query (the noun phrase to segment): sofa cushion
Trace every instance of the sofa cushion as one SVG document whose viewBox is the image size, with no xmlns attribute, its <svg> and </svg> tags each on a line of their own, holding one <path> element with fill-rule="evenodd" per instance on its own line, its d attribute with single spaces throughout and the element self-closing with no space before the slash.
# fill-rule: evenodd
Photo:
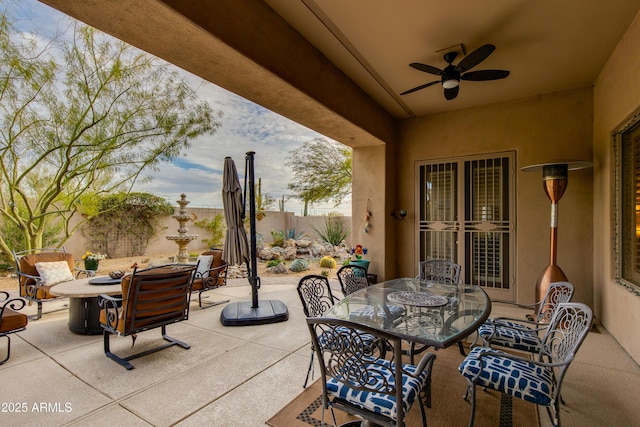
<svg viewBox="0 0 640 427">
<path fill-rule="evenodd" d="M 197 257 L 198 267 L 196 273 L 196 278 L 203 278 L 208 277 L 210 268 L 213 261 L 214 255 L 201 255 Z"/>
<path fill-rule="evenodd" d="M 28 322 L 28 319 L 26 315 L 18 312 L 7 307 L 3 312 L 2 317 L 0 321 L 0 333 L 4 333 L 18 329 L 26 327 Z"/>
<path fill-rule="evenodd" d="M 73 280 L 74 277 L 66 261 L 56 261 L 52 262 L 37 262 L 35 265 L 37 271 L 44 285 L 51 286 L 63 282 Z"/>
</svg>

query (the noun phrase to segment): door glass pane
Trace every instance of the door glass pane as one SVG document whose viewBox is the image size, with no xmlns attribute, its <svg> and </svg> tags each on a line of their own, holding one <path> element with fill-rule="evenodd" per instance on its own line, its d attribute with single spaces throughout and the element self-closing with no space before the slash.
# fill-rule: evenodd
<svg viewBox="0 0 640 427">
<path fill-rule="evenodd" d="M 420 219 L 419 217 L 420 260 L 441 259 L 457 260 L 457 233 L 455 229 L 457 218 L 457 163 L 442 163 L 436 164 L 424 165 L 420 167 Z"/>
<path fill-rule="evenodd" d="M 465 162 L 465 175 L 467 179 L 465 183 L 465 220 L 464 224 L 465 238 L 465 282 L 489 288 L 508 290 L 510 286 L 509 275 L 509 207 L 508 198 L 509 180 L 509 158 L 505 157 L 473 160 Z"/>
</svg>

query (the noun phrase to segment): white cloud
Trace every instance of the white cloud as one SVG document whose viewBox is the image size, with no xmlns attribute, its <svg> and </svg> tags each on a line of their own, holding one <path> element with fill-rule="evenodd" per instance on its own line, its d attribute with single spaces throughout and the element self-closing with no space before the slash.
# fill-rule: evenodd
<svg viewBox="0 0 640 427">
<path fill-rule="evenodd" d="M 287 193 L 287 184 L 293 180 L 290 170 L 284 164 L 289 152 L 298 148 L 304 143 L 323 136 L 288 119 L 197 77 L 175 66 L 176 71 L 196 88 L 199 96 L 208 101 L 214 110 L 222 111 L 222 125 L 213 136 L 205 136 L 192 141 L 192 147 L 172 164 L 161 164 L 158 171 L 150 171 L 151 181 L 134 185 L 134 190 L 148 192 L 165 198 L 172 203 L 180 199 L 180 194 L 185 192 L 193 207 L 221 207 L 222 168 L 225 156 L 233 157 L 242 183 L 245 169 L 245 154 L 249 151 L 255 151 L 255 178 L 262 178 L 262 190 L 278 200 Z M 35 0 L 22 0 L 11 4 L 21 30 L 30 31 L 36 28 L 45 36 L 52 37 L 68 27 L 61 13 Z M 347 215 L 351 212 L 351 198 L 335 209 L 331 203 L 312 207 L 310 214 L 322 214 L 332 211 L 339 211 Z M 300 214 L 302 210 L 302 203 L 294 199 L 285 201 L 285 209 Z"/>
</svg>

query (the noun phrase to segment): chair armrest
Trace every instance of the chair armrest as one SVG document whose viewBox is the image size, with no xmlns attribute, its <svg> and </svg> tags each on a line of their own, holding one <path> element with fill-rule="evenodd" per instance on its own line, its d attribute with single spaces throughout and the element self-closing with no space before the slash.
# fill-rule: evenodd
<svg viewBox="0 0 640 427">
<path fill-rule="evenodd" d="M 77 278 L 76 279 L 80 277 L 81 274 L 83 274 L 87 277 L 95 277 L 96 271 L 94 270 L 89 270 L 78 268 L 74 268 L 74 271 L 77 272 L 75 276 Z"/>
<path fill-rule="evenodd" d="M 24 296 L 30 299 L 36 299 L 37 291 L 38 288 L 44 286 L 44 283 L 40 277 L 41 276 L 30 275 L 19 271 L 15 273 L 18 275 L 18 281 L 20 286 L 24 286 Z M 24 284 L 21 283 L 23 279 L 20 278 L 24 278 Z"/>
<path fill-rule="evenodd" d="M 107 323 L 106 326 L 111 329 L 117 330 L 119 319 L 120 321 L 120 306 L 124 298 L 115 297 L 104 294 L 100 294 L 98 297 L 98 305 L 103 308 L 106 312 L 106 319 Z"/>
<path fill-rule="evenodd" d="M 11 298 L 10 294 L 5 291 L 0 291 L 0 324 L 5 308 L 17 311 L 21 310 L 26 304 L 26 300 L 22 298 L 18 297 Z"/>
<path fill-rule="evenodd" d="M 486 320 L 485 323 L 506 328 L 524 331 L 533 331 L 537 332 L 546 330 L 549 325 L 540 326 L 540 323 L 523 319 L 519 319 L 507 317 L 498 317 L 496 318 L 491 318 Z M 506 323 L 507 321 L 512 322 L 516 322 L 520 325 L 510 325 Z M 530 327 L 526 325 L 533 325 Z"/>
<path fill-rule="evenodd" d="M 428 369 L 430 371 L 432 370 L 432 366 L 436 358 L 436 355 L 432 353 L 428 352 L 426 352 L 418 364 L 417 367 L 415 374 L 416 376 L 420 375 L 423 371 L 424 369 Z"/>
<path fill-rule="evenodd" d="M 201 273 L 196 272 L 195 279 L 202 279 L 203 288 L 215 288 L 226 284 L 226 275 L 228 264 L 223 264 L 223 265 L 206 270 Z M 224 283 L 220 284 L 218 283 L 221 278 Z"/>
<path fill-rule="evenodd" d="M 477 376 L 479 376 L 482 371 L 483 365 L 481 359 L 486 356 L 490 356 L 517 361 L 521 361 L 525 363 L 532 364 L 543 367 L 552 368 L 560 367 L 569 364 L 572 360 L 572 358 L 561 362 L 553 363 L 544 362 L 539 360 L 533 360 L 527 357 L 524 357 L 509 353 L 497 351 L 490 349 L 492 350 L 483 351 L 474 357 L 480 361 L 480 369 Z M 488 347 L 483 347 L 488 349 Z"/>
</svg>

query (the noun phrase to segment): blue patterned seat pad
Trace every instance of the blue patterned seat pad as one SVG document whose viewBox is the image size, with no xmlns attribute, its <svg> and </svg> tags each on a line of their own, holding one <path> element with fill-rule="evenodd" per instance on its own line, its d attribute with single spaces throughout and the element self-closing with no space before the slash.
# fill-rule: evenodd
<svg viewBox="0 0 640 427">
<path fill-rule="evenodd" d="M 356 390 L 343 383 L 340 382 L 333 378 L 327 379 L 327 390 L 330 396 L 332 395 L 364 409 L 370 410 L 395 420 L 397 419 L 397 409 L 395 396 L 369 391 Z M 415 377 L 403 373 L 403 378 L 402 391 L 403 401 L 402 403 L 405 416 L 425 385 L 428 374 L 428 370 L 424 369 L 419 376 Z M 373 369 L 379 374 L 378 380 L 373 377 L 368 378 L 368 386 L 372 388 L 371 384 L 379 385 L 384 381 L 394 385 L 393 369 L 396 364 L 386 360 L 378 360 L 377 363 L 388 367 L 379 369 L 373 364 L 367 365 Z M 403 364 L 403 370 L 412 374 L 416 373 L 416 367 L 409 364 Z M 391 365 L 391 371 L 387 368 Z"/>
<path fill-rule="evenodd" d="M 483 357 L 481 362 L 477 357 L 482 353 L 490 351 L 506 354 L 506 353 L 486 347 L 475 347 L 465 359 L 459 367 L 459 371 L 467 378 L 472 381 L 478 374 L 482 365 L 482 371 L 475 382 L 477 386 L 490 388 L 515 397 L 544 406 L 550 406 L 555 389 L 552 370 L 535 364 L 531 362 L 516 360 L 488 355 Z"/>
<path fill-rule="evenodd" d="M 516 349 L 533 353 L 538 353 L 540 349 L 540 339 L 536 332 L 522 325 L 515 322 L 500 320 L 499 323 L 490 324 L 486 323 L 480 326 L 478 330 L 479 336 L 492 346 L 494 345 Z"/>
</svg>

